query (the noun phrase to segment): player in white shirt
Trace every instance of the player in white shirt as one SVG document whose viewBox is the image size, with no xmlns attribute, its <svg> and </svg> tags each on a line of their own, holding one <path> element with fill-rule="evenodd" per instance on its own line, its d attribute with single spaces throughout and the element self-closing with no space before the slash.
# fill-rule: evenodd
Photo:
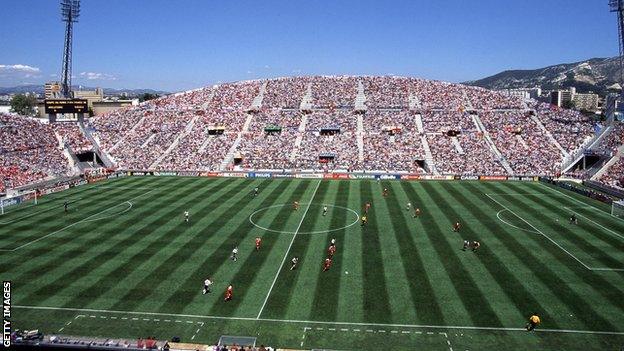
<svg viewBox="0 0 624 351">
<path fill-rule="evenodd" d="M 291 266 L 290 270 L 292 270 L 296 269 L 296 267 L 299 261 L 299 258 L 295 256 L 295 257 L 292 258 L 291 262 Z"/>
<path fill-rule="evenodd" d="M 209 279 L 211 278 L 206 278 L 204 282 L 203 294 L 210 293 L 211 291 L 211 285 L 214 283 Z"/>
<path fill-rule="evenodd" d="M 257 188 L 256 186 L 254 189 L 254 197 L 258 196 L 259 190 L 258 186 Z"/>
<path fill-rule="evenodd" d="M 185 222 L 189 222 L 189 212 L 187 211 L 184 212 Z"/>
<path fill-rule="evenodd" d="M 325 205 L 323 208 L 323 216 L 326 216 L 328 209 L 327 205 L 326 207 Z"/>
<path fill-rule="evenodd" d="M 408 202 L 406 206 L 406 210 L 409 211 L 410 211 L 411 207 L 411 202 Z"/>
<path fill-rule="evenodd" d="M 234 261 L 237 261 L 238 248 L 236 246 L 232 251 L 231 259 Z"/>
</svg>

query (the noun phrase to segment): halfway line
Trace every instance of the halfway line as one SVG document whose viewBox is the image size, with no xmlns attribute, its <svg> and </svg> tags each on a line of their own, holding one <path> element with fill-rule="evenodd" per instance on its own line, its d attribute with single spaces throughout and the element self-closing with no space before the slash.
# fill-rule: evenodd
<svg viewBox="0 0 624 351">
<path fill-rule="evenodd" d="M 279 268 L 277 271 L 270 288 L 265 298 L 261 308 L 256 318 L 259 319 L 261 315 L 271 293 L 273 288 L 287 258 L 290 250 L 298 233 L 305 218 L 312 202 L 320 185 L 322 180 L 319 180 L 314 191 L 311 199 L 302 217 L 296 230 L 295 231 L 287 250 L 283 258 Z"/>
</svg>

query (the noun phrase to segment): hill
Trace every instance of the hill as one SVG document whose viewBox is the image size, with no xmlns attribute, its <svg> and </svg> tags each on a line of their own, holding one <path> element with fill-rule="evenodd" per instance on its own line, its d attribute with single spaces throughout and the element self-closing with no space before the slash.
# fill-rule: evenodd
<svg viewBox="0 0 624 351">
<path fill-rule="evenodd" d="M 548 90 L 561 88 L 576 87 L 578 92 L 587 92 L 592 91 L 602 95 L 615 86 L 620 87 L 617 83 L 620 75 L 620 70 L 618 57 L 612 58 L 594 58 L 580 62 L 560 64 L 532 70 L 509 70 L 478 80 L 465 82 L 465 84 L 496 90 L 503 89 L 540 87 Z"/>
</svg>

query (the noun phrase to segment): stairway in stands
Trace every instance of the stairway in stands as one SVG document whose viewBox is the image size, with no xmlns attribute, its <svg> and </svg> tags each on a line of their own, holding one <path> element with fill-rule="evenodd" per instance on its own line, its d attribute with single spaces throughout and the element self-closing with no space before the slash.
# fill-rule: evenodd
<svg viewBox="0 0 624 351">
<path fill-rule="evenodd" d="M 618 149 L 615 155 L 597 172 L 591 177 L 591 180 L 598 180 L 603 174 L 607 172 L 610 167 L 616 163 L 622 158 L 624 157 L 624 145 L 621 145 Z"/>
<path fill-rule="evenodd" d="M 304 114 L 301 119 L 300 125 L 298 129 L 298 133 L 296 138 L 295 140 L 295 144 L 292 152 L 290 156 L 290 161 L 293 162 L 296 158 L 298 156 L 300 147 L 305 133 L 308 115 Z"/>
<path fill-rule="evenodd" d="M 559 149 L 563 156 L 568 158 L 569 154 L 560 144 L 546 128 L 536 115 L 531 115 L 532 120 L 533 120 L 544 133 L 546 136 L 551 142 L 553 144 Z"/>
<path fill-rule="evenodd" d="M 220 172 L 226 170 L 228 166 L 233 160 L 236 152 L 244 134 L 248 132 L 248 130 L 253 118 L 253 114 L 247 114 L 247 117 L 242 129 L 238 134 L 237 138 L 229 150 L 224 159 L 221 163 L 219 168 Z"/>
<path fill-rule="evenodd" d="M 268 81 L 264 81 L 264 82 L 260 87 L 258 95 L 255 97 L 251 105 L 251 109 L 254 110 L 259 110 L 262 106 L 262 104 Z"/>
<path fill-rule="evenodd" d="M 355 100 L 355 111 L 366 111 L 367 107 L 365 103 L 366 101 L 366 96 L 364 92 L 364 86 L 361 80 L 358 80 L 357 94 Z"/>
<path fill-rule="evenodd" d="M 313 106 L 312 95 L 312 91 L 311 84 L 313 83 L 308 83 L 306 90 L 306 92 L 303 97 L 300 106 L 300 110 L 311 110 Z"/>
<path fill-rule="evenodd" d="M 509 163 L 504 156 L 500 152 L 491 138 L 489 133 L 483 124 L 480 118 L 477 114 L 472 115 L 473 122 L 476 127 L 478 131 L 482 133 L 486 142 L 490 147 L 490 149 L 495 155 L 505 170 L 509 175 L 513 175 L 514 172 Z"/>
<path fill-rule="evenodd" d="M 176 137 L 170 146 L 150 165 L 149 169 L 155 169 L 161 161 L 170 154 L 172 150 L 174 150 L 178 145 L 181 139 L 185 137 L 192 130 L 195 123 L 201 115 L 196 114 L 193 118 L 185 127 Z"/>
<path fill-rule="evenodd" d="M 421 103 L 417 95 L 413 94 L 409 95 L 409 100 L 408 102 L 409 110 L 420 110 L 421 108 Z"/>
<path fill-rule="evenodd" d="M 425 134 L 421 134 L 421 141 L 425 154 L 425 163 L 427 167 L 428 167 L 432 174 L 436 175 L 440 175 L 435 165 L 434 159 L 430 149 L 430 147 Z"/>
<path fill-rule="evenodd" d="M 357 119 L 357 133 L 356 131 L 358 150 L 358 159 L 361 164 L 364 160 L 364 142 L 363 138 L 364 138 L 363 116 L 362 114 L 358 114 Z"/>
<path fill-rule="evenodd" d="M 139 121 L 127 132 L 108 150 L 109 154 L 111 152 L 121 144 L 125 139 L 127 135 L 129 135 L 133 134 L 136 129 L 141 125 L 146 118 L 148 116 L 144 115 L 143 115 Z"/>
<path fill-rule="evenodd" d="M 455 148 L 458 153 L 458 154 L 462 155 L 465 153 L 457 137 L 451 137 L 451 141 Z"/>
</svg>

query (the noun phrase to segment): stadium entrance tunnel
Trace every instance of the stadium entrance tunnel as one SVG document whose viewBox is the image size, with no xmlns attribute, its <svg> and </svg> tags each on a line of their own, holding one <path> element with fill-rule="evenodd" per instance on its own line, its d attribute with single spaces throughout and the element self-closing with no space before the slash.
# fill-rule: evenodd
<svg viewBox="0 0 624 351">
<path fill-rule="evenodd" d="M 306 235 L 330 233 L 346 229 L 351 227 L 357 224 L 360 218 L 358 213 L 354 210 L 350 208 L 331 204 L 313 203 L 301 203 L 299 208 L 296 212 L 293 208 L 293 204 L 278 204 L 258 209 L 253 212 L 249 217 L 249 222 L 256 227 L 265 231 L 281 234 L 293 234 Z M 294 226 L 282 228 L 272 228 L 272 223 L 282 222 L 285 221 L 294 221 Z M 304 224 L 312 218 L 318 218 L 313 228 L 307 227 Z M 327 208 L 327 214 L 323 215 L 325 205 Z M 332 220 L 336 216 L 341 217 L 337 220 Z M 296 220 L 288 219 L 294 216 Z"/>
</svg>

